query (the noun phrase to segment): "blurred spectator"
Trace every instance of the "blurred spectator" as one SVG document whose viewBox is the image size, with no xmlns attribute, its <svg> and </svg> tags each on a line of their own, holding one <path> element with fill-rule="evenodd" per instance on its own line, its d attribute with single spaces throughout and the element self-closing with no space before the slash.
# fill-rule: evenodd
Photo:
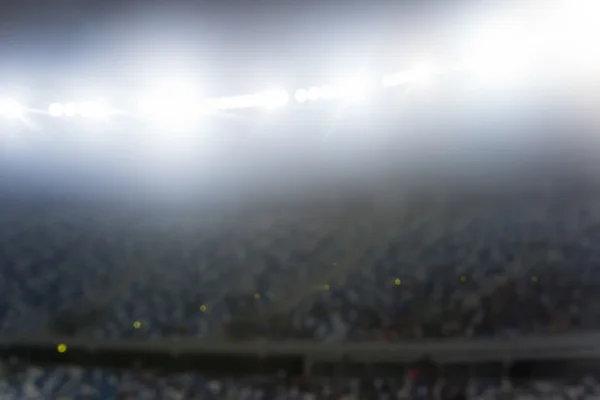
<svg viewBox="0 0 600 400">
<path fill-rule="evenodd" d="M 0 396 L 4 399 L 35 399 L 39 398 L 76 399 L 82 398 L 89 399 L 233 399 L 237 400 L 274 399 L 288 400 L 309 399 L 385 399 L 389 400 L 418 399 L 452 400 L 457 399 L 566 399 L 596 399 L 600 394 L 600 386 L 596 378 L 590 375 L 583 375 L 574 379 L 528 380 L 516 385 L 501 376 L 485 378 L 456 377 L 449 380 L 441 379 L 428 383 L 405 379 L 376 377 L 371 379 L 341 378 L 321 378 L 313 377 L 281 379 L 277 376 L 256 376 L 232 378 L 209 378 L 194 372 L 171 373 L 145 370 L 117 370 L 94 368 L 25 365 L 15 374 L 4 373 L 0 378 Z"/>
</svg>

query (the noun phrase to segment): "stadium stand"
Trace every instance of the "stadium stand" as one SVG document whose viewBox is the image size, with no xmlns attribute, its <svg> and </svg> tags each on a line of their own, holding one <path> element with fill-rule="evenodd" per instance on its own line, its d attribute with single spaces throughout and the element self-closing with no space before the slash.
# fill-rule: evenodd
<svg viewBox="0 0 600 400">
<path fill-rule="evenodd" d="M 393 400 L 416 399 L 450 400 L 459 399 L 597 399 L 600 394 L 600 383 L 591 364 L 556 362 L 550 364 L 528 363 L 529 375 L 520 374 L 521 367 L 506 370 L 501 363 L 433 365 L 432 375 L 421 361 L 395 367 L 381 365 L 361 370 L 342 368 L 332 375 L 293 376 L 282 370 L 269 374 L 253 374 L 234 377 L 195 371 L 182 372 L 163 368 L 148 368 L 140 364 L 131 367 L 115 366 L 111 367 L 103 366 L 90 367 L 65 364 L 33 364 L 14 357 L 5 360 L 0 377 L 0 393 L 3 399 L 35 399 L 39 398 L 84 399 L 237 399 L 247 400 L 264 399 L 298 400 L 327 399 L 386 399 Z M 571 372 L 564 373 L 567 366 Z"/>
<path fill-rule="evenodd" d="M 598 0 L 507 2 L 490 7 L 464 2 L 361 2 L 357 5 L 319 2 L 164 2 L 23 2 L 0 7 L 0 400 L 463 400 L 600 400 L 600 205 L 598 149 Z"/>
<path fill-rule="evenodd" d="M 595 363 L 577 369 L 571 363 L 599 357 L 596 258 L 597 195 L 592 187 L 570 186 L 527 194 L 494 195 L 468 202 L 461 198 L 405 200 L 323 214 L 304 209 L 274 213 L 197 218 L 168 216 L 149 218 L 146 214 L 102 209 L 16 204 L 2 207 L 2 255 L 6 273 L 1 280 L 5 307 L 2 320 L 0 394 L 5 399 L 63 398 L 68 399 L 205 399 L 529 399 L 562 398 L 592 399 L 600 397 Z M 433 375 L 412 367 L 411 362 L 427 352 L 437 364 Z M 544 359 L 537 367 L 515 375 L 510 364 Z M 219 373 L 196 370 L 219 365 Z"/>
<path fill-rule="evenodd" d="M 594 330 L 600 326 L 600 311 L 596 305 L 598 279 L 594 266 L 600 256 L 595 245 L 599 213 L 593 193 L 579 199 L 577 188 L 543 195 L 494 199 L 471 207 L 445 202 L 418 208 L 407 205 L 361 210 L 361 217 L 355 219 L 356 209 L 328 214 L 305 210 L 194 221 L 189 216 L 160 220 L 138 215 L 88 209 L 5 207 L 0 255 L 5 272 L 0 280 L 2 304 L 0 319 L 3 334 L 44 332 L 101 339 L 215 338 L 224 336 L 239 339 L 266 338 L 282 340 L 361 341 L 456 337 L 506 337 Z"/>
<path fill-rule="evenodd" d="M 395 237 L 386 243 L 383 250 L 357 263 L 357 267 L 335 281 L 321 282 L 312 295 L 296 306 L 262 320 L 240 320 L 230 327 L 231 334 L 240 337 L 240 331 L 246 330 L 256 337 L 308 339 L 325 341 L 356 340 L 398 340 L 463 336 L 470 337 L 511 337 L 532 334 L 554 334 L 598 328 L 599 314 L 596 305 L 598 278 L 593 266 L 599 255 L 594 244 L 597 233 L 597 214 L 595 201 L 570 200 L 568 196 L 561 199 L 550 197 L 518 201 L 493 203 L 457 213 L 447 207 L 443 210 L 431 210 L 427 217 L 398 229 Z"/>
</svg>

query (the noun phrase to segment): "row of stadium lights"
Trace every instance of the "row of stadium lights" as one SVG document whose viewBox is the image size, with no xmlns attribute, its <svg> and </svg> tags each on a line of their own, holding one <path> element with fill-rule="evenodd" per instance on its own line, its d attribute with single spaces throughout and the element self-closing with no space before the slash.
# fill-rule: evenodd
<svg viewBox="0 0 600 400">
<path fill-rule="evenodd" d="M 432 64 L 422 63 L 403 71 L 384 76 L 379 83 L 359 77 L 333 85 L 317 86 L 300 89 L 291 94 L 280 88 L 247 95 L 210 99 L 199 98 L 184 85 L 146 96 L 140 104 L 139 112 L 146 117 L 158 117 L 193 118 L 204 113 L 253 108 L 279 108 L 286 105 L 293 99 L 299 103 L 333 99 L 362 99 L 371 90 L 378 87 L 411 86 L 428 85 L 439 74 L 449 71 L 467 71 L 474 79 L 501 85 L 524 77 L 523 71 L 529 69 L 533 61 L 547 56 L 551 57 L 551 62 L 560 64 L 557 68 L 576 69 L 568 72 L 569 76 L 585 72 L 586 77 L 591 70 L 593 79 L 597 79 L 597 72 L 600 68 L 600 50 L 596 39 L 600 33 L 597 22 L 600 17 L 600 0 L 553 0 L 535 8 L 536 13 L 528 13 L 529 7 L 523 7 L 523 12 L 500 18 L 490 14 L 488 20 L 469 31 L 465 43 L 465 55 L 473 58 L 448 68 L 439 68 Z M 103 118 L 117 114 L 129 114 L 112 108 L 105 101 L 54 103 L 44 110 L 29 109 L 17 100 L 0 96 L 0 117 L 22 119 L 30 112 L 59 117 Z"/>
<path fill-rule="evenodd" d="M 355 100 L 360 100 L 372 89 L 377 87 L 376 82 L 363 77 L 354 77 L 333 85 L 314 86 L 297 90 L 292 96 L 284 89 L 274 89 L 252 94 L 211 99 L 197 99 L 181 88 L 169 88 L 156 95 L 146 97 L 139 102 L 139 112 L 143 115 L 185 115 L 254 108 L 276 109 L 286 106 L 293 98 L 296 102 L 301 103 L 338 99 Z M 116 113 L 103 99 L 94 101 L 55 103 L 50 104 L 46 110 L 36 111 L 53 117 L 102 119 Z M 429 64 L 418 64 L 413 69 L 384 76 L 381 81 L 381 86 L 386 87 L 405 85 L 428 85 L 441 70 Z M 9 119 L 19 119 L 24 117 L 30 110 L 14 98 L 0 98 L 0 116 Z"/>
</svg>

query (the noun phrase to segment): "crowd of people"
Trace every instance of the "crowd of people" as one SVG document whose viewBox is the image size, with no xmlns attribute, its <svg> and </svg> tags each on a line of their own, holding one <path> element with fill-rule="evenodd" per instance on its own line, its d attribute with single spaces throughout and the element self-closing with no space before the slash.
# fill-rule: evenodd
<svg viewBox="0 0 600 400">
<path fill-rule="evenodd" d="M 351 341 L 395 341 L 454 338 L 500 338 L 580 332 L 600 329 L 600 275 L 595 267 L 600 260 L 600 202 L 593 190 L 580 196 L 577 190 L 558 190 L 529 197 L 520 195 L 481 199 L 464 204 L 454 198 L 366 205 L 358 208 L 296 209 L 215 215 L 167 213 L 163 215 L 137 210 L 7 202 L 0 207 L 0 335 L 66 335 L 103 340 L 192 339 Z M 591 373 L 568 378 L 514 380 L 500 373 L 492 376 L 442 375 L 426 382 L 404 372 L 386 375 L 362 374 L 362 378 L 272 375 L 222 378 L 189 371 L 184 373 L 142 369 L 0 363 L 0 399 L 177 399 L 294 400 L 507 399 L 600 399 L 600 384 Z"/>
<path fill-rule="evenodd" d="M 100 338 L 118 338 L 129 335 L 140 337 L 205 337 L 242 310 L 266 307 L 282 299 L 295 287 L 308 284 L 319 272 L 319 260 L 335 259 L 342 248 L 344 233 L 339 231 L 340 226 L 311 218 L 300 222 L 295 220 L 286 221 L 274 220 L 269 215 L 264 219 L 252 221 L 247 228 L 240 228 L 237 223 L 232 227 L 219 227 L 217 232 L 190 236 L 173 233 L 171 237 L 161 243 L 162 248 L 151 249 L 157 254 L 142 267 L 141 272 L 126 288 L 111 299 L 110 307 L 105 317 L 106 325 L 94 327 L 93 336 Z"/>
<path fill-rule="evenodd" d="M 40 208 L 32 204 L 15 204 L 11 202 L 2 206 L 0 212 L 0 263 L 2 270 L 0 277 L 0 330 L 3 334 L 43 330 L 54 315 L 105 291 L 117 280 L 123 271 L 121 267 L 131 251 L 127 237 L 127 222 L 120 224 L 120 229 L 107 229 L 111 224 L 111 216 L 79 212 L 75 209 L 48 207 Z"/>
<path fill-rule="evenodd" d="M 79 208 L 75 210 L 59 206 L 45 209 L 10 203 L 4 210 L 5 222 L 0 233 L 0 263 L 4 269 L 0 280 L 0 327 L 3 334 L 52 330 L 71 335 L 84 335 L 107 339 L 124 338 L 205 337 L 239 311 L 274 304 L 292 291 L 307 285 L 322 272 L 322 260 L 337 260 L 355 231 L 344 232 L 345 223 L 339 215 L 274 214 L 208 217 L 200 215 L 153 218 L 143 214 Z"/>
<path fill-rule="evenodd" d="M 537 379 L 515 380 L 506 376 L 472 377 L 458 374 L 429 381 L 421 379 L 410 371 L 393 377 L 352 378 L 348 377 L 288 377 L 284 373 L 265 376 L 253 376 L 233 378 L 211 377 L 194 372 L 180 373 L 170 373 L 163 371 L 135 369 L 84 368 L 76 366 L 38 365 L 21 364 L 9 367 L 5 364 L 0 374 L 0 397 L 7 400 L 28 399 L 62 399 L 66 400 L 85 399 L 138 399 L 193 400 L 199 399 L 218 400 L 222 399 L 243 400 L 405 400 L 413 399 L 432 400 L 545 399 L 592 400 L 600 397 L 600 383 L 594 375 L 581 375 L 566 379 Z"/>
<path fill-rule="evenodd" d="M 600 276 L 594 265 L 600 260 L 600 249 L 596 243 L 600 233 L 596 204 L 535 204 L 514 204 L 471 212 L 441 223 L 435 219 L 404 229 L 371 261 L 356 268 L 337 282 L 323 282 L 323 286 L 272 327 L 264 326 L 263 334 L 280 338 L 292 337 L 325 341 L 356 340 L 404 340 L 412 338 L 479 337 L 511 337 L 530 334 L 551 334 L 600 328 L 599 290 Z"/>
<path fill-rule="evenodd" d="M 594 193 L 583 196 L 561 192 L 546 196 L 505 198 L 500 201 L 482 201 L 470 206 L 438 202 L 426 207 L 366 207 L 359 216 L 356 209 L 328 211 L 300 210 L 214 216 L 192 215 L 152 216 L 144 213 L 58 206 L 36 207 L 25 204 L 7 204 L 0 213 L 4 223 L 0 224 L 0 331 L 4 334 L 48 332 L 106 339 L 206 338 L 221 335 L 243 339 L 262 337 L 276 340 L 361 341 L 456 337 L 508 337 L 531 334 L 550 334 L 600 328 L 599 275 L 594 267 L 600 258 L 596 241 L 600 236 L 600 214 Z"/>
</svg>

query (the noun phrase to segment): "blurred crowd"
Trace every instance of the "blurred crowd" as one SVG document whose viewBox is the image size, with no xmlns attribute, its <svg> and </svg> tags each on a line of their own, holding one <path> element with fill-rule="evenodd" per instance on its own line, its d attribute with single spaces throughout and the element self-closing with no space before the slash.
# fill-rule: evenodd
<svg viewBox="0 0 600 400">
<path fill-rule="evenodd" d="M 16 368 L 4 368 L 0 376 L 0 397 L 5 400 L 38 399 L 62 399 L 66 400 L 85 399 L 112 399 L 215 400 L 393 400 L 421 399 L 425 400 L 492 399 L 559 399 L 572 400 L 597 399 L 600 394 L 600 382 L 592 375 L 583 375 L 568 379 L 512 380 L 503 375 L 482 378 L 456 375 L 427 382 L 409 372 L 406 376 L 361 378 L 328 378 L 288 377 L 283 374 L 278 375 L 228 378 L 207 377 L 195 372 L 171 373 L 138 369 L 121 370 L 115 369 L 85 368 L 74 366 L 43 366 L 21 365 Z"/>
<path fill-rule="evenodd" d="M 127 224 L 114 224 L 109 220 L 119 216 L 110 216 L 62 207 L 37 207 L 37 205 L 15 204 L 11 203 L 0 206 L 0 265 L 2 269 L 0 276 L 0 329 L 1 333 L 32 332 L 42 329 L 55 315 L 105 291 L 118 280 L 123 271 L 121 267 L 128 254 L 132 251 Z"/>
<path fill-rule="evenodd" d="M 357 239 L 356 230 L 343 231 L 348 224 L 336 213 L 261 213 L 225 215 L 151 215 L 135 211 L 97 209 L 78 207 L 33 207 L 11 204 L 0 211 L 0 264 L 4 268 L 0 280 L 0 329 L 2 333 L 41 332 L 52 330 L 62 334 L 114 338 L 204 337 L 241 311 L 271 306 L 293 291 L 309 285 L 323 273 L 323 260 L 337 260 L 345 250 L 344 246 Z"/>
<path fill-rule="evenodd" d="M 439 338 L 457 336 L 511 337 L 530 334 L 550 334 L 600 328 L 600 274 L 595 266 L 600 260 L 600 248 L 597 244 L 600 237 L 600 215 L 595 204 L 560 205 L 526 204 L 486 209 L 440 223 L 438 219 L 420 221 L 418 225 L 401 230 L 383 251 L 334 283 L 323 282 L 323 286 L 285 317 L 272 326 L 265 325 L 263 334 L 331 341 L 342 340 L 401 340 L 411 338 Z"/>
<path fill-rule="evenodd" d="M 308 284 L 319 275 L 319 260 L 335 260 L 343 249 L 343 244 L 348 235 L 341 231 L 339 223 L 327 223 L 324 219 L 308 218 L 302 221 L 274 218 L 268 216 L 250 221 L 236 222 L 230 227 L 219 226 L 215 231 L 189 235 L 178 231 L 157 239 L 155 247 L 148 249 L 148 259 L 141 268 L 141 273 L 124 289 L 111 299 L 105 320 L 106 324 L 94 327 L 93 335 L 100 338 L 139 337 L 204 337 L 237 314 L 246 310 L 266 307 L 283 299 L 295 287 Z"/>
<path fill-rule="evenodd" d="M 600 328 L 600 274 L 594 266 L 600 261 L 600 204 L 591 192 L 583 196 L 562 193 L 558 195 L 493 199 L 466 205 L 440 202 L 427 206 L 374 208 L 313 210 L 299 209 L 221 215 L 187 214 L 157 215 L 138 211 L 56 206 L 33 207 L 25 204 L 7 205 L 0 210 L 0 266 L 0 329 L 2 333 L 44 332 L 112 339 L 180 338 L 225 335 L 236 338 L 305 339 L 324 341 L 361 340 L 394 340 L 453 337 L 508 337 L 531 334 L 551 334 Z"/>
</svg>

